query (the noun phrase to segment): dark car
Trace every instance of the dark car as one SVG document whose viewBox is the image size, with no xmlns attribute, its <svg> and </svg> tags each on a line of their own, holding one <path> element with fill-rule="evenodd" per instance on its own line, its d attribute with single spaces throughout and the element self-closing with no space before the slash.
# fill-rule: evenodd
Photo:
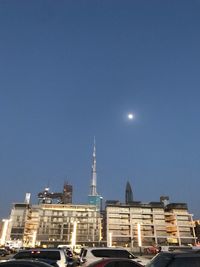
<svg viewBox="0 0 200 267">
<path fill-rule="evenodd" d="M 189 250 L 187 251 L 166 252 L 161 252 L 155 256 L 150 261 L 146 266 L 147 267 L 200 267 L 200 250 Z"/>
<path fill-rule="evenodd" d="M 121 258 L 108 258 L 110 259 L 105 259 L 99 260 L 94 262 L 87 266 L 90 267 L 140 267 L 144 266 L 140 264 L 129 259 Z"/>
<path fill-rule="evenodd" d="M 5 249 L 1 248 L 0 251 L 0 256 L 3 257 L 9 254 L 9 252 Z"/>
<path fill-rule="evenodd" d="M 0 267 L 52 267 L 52 265 L 50 265 L 47 263 L 34 260 L 7 260 L 9 261 L 4 261 L 0 262 Z"/>
</svg>

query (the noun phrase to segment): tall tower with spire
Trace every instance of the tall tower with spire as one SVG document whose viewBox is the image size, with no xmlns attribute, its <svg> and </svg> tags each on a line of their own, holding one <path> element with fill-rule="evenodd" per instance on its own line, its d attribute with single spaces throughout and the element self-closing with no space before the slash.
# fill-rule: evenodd
<svg viewBox="0 0 200 267">
<path fill-rule="evenodd" d="M 90 194 L 88 196 L 88 204 L 95 205 L 101 209 L 102 203 L 102 198 L 97 192 L 97 177 L 96 160 L 96 145 L 95 136 L 94 139 L 93 153 L 92 160 L 92 173 L 91 177 Z"/>
<path fill-rule="evenodd" d="M 93 152 L 93 156 L 92 171 L 91 184 L 90 189 L 91 187 L 90 194 L 92 196 L 96 196 L 97 194 L 96 188 L 97 180 L 96 164 L 96 147 L 95 136 L 94 139 L 94 143 Z"/>
</svg>

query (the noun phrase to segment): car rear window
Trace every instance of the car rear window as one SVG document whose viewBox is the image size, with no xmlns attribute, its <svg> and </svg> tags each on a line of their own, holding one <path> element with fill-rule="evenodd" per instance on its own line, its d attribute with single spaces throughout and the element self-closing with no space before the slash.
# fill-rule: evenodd
<svg viewBox="0 0 200 267">
<path fill-rule="evenodd" d="M 60 260 L 60 252 L 58 251 L 35 251 L 29 250 L 31 251 L 25 251 L 17 253 L 14 257 L 16 259 L 20 259 L 35 258 L 39 258 L 55 260 Z"/>
<path fill-rule="evenodd" d="M 101 258 L 103 257 L 112 258 L 110 257 L 115 258 L 133 258 L 133 257 L 128 251 L 124 250 L 116 250 L 108 249 L 110 250 L 105 249 L 101 249 L 95 250 L 95 249 L 90 252 L 96 257 L 101 257 Z"/>
</svg>

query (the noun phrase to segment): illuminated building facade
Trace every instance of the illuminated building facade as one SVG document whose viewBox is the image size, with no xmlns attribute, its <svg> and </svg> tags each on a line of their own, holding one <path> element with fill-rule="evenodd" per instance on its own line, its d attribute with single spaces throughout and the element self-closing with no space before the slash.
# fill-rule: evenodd
<svg viewBox="0 0 200 267">
<path fill-rule="evenodd" d="M 128 246 L 133 248 L 138 246 L 138 223 L 140 226 L 141 242 L 143 247 L 156 244 L 161 245 L 176 245 L 178 246 L 192 244 L 196 244 L 196 239 L 194 229 L 194 225 L 192 217 L 192 214 L 189 214 L 186 203 L 171 203 L 166 206 L 161 202 L 149 202 L 151 203 L 133 202 L 130 204 L 122 204 L 118 202 L 110 202 L 112 201 L 106 203 L 106 209 L 105 213 L 106 219 L 106 230 L 107 244 L 111 234 L 112 238 L 112 245 L 117 246 Z"/>
<path fill-rule="evenodd" d="M 61 244 L 71 244 L 75 232 L 75 241 L 77 245 L 92 246 L 98 246 L 101 244 L 107 245 L 112 243 L 113 246 L 127 246 L 133 248 L 140 246 L 144 248 L 156 244 L 162 246 L 170 245 L 177 246 L 192 244 L 196 244 L 195 225 L 192 216 L 189 212 L 185 203 L 171 203 L 165 206 L 162 202 L 156 202 L 144 203 L 135 201 L 130 204 L 123 204 L 118 201 L 107 201 L 103 219 L 102 218 L 102 213 L 96 205 L 48 204 L 33 205 L 21 203 L 15 204 L 12 209 L 9 224 L 9 230 L 5 235 L 7 240 L 15 240 L 22 241 L 23 246 L 30 247 L 40 246 L 49 247 L 55 247 Z M 138 237 L 140 233 L 141 238 Z"/>
<path fill-rule="evenodd" d="M 28 205 L 24 204 L 15 204 L 11 212 L 11 231 L 9 240 L 14 240 L 18 239 L 23 241 L 23 246 L 30 247 L 38 246 L 55 247 L 61 244 L 71 244 L 72 240 L 72 234 L 74 230 L 74 226 L 76 223 L 76 244 L 93 246 L 99 244 L 101 237 L 101 222 L 100 211 L 96 206 L 88 205 L 53 204 Z"/>
<path fill-rule="evenodd" d="M 10 227 L 11 227 L 10 234 L 10 240 L 23 240 L 24 234 L 25 225 L 28 218 L 29 208 L 30 210 L 30 205 L 25 203 L 16 203 L 15 205 L 14 203 L 12 210 L 11 209 L 10 222 L 11 220 Z"/>
</svg>

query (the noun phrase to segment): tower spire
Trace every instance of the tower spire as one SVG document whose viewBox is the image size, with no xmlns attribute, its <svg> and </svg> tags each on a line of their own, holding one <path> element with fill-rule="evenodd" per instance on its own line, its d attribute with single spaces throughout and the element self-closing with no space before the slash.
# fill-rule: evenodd
<svg viewBox="0 0 200 267">
<path fill-rule="evenodd" d="M 96 186 L 97 179 L 96 164 L 96 141 L 94 136 L 94 140 L 93 155 L 92 171 L 92 176 L 90 189 L 91 189 L 90 193 L 92 196 L 96 196 L 97 195 Z"/>
</svg>

